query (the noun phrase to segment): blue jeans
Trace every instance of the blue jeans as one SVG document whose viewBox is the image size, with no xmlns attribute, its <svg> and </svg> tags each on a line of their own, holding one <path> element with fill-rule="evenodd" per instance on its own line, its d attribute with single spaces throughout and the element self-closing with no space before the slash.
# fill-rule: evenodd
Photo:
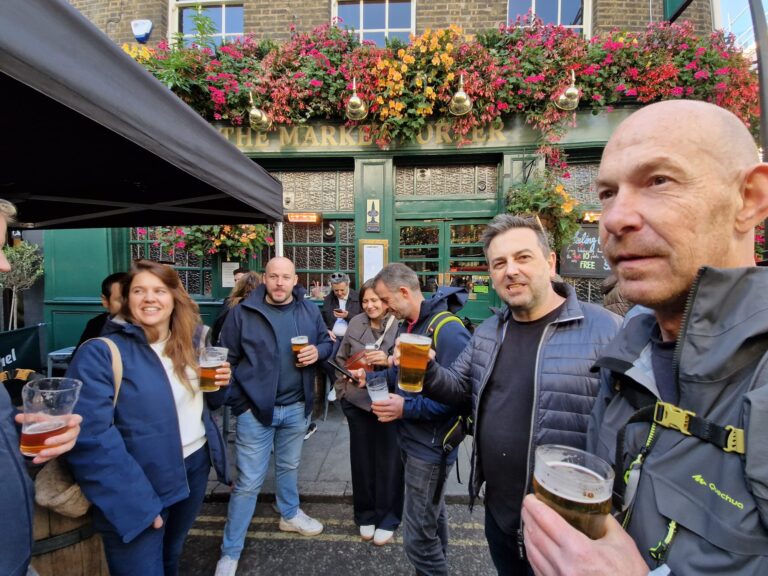
<svg viewBox="0 0 768 576">
<path fill-rule="evenodd" d="M 440 473 L 440 465 L 430 463 L 403 452 L 405 487 L 405 497 L 403 519 L 403 537 L 406 556 L 416 569 L 417 575 L 448 576 L 447 562 L 448 528 L 444 498 L 445 484 L 444 482 L 438 505 L 432 504 Z M 446 478 L 453 466 L 452 464 L 446 467 Z"/>
<path fill-rule="evenodd" d="M 207 444 L 184 459 L 190 493 L 187 498 L 162 510 L 161 515 L 165 524 L 159 529 L 149 527 L 129 543 L 124 543 L 98 509 L 94 508 L 93 515 L 94 527 L 102 536 L 110 574 L 114 576 L 177 576 L 179 559 L 186 537 L 198 514 L 204 497 L 211 464 Z"/>
<path fill-rule="evenodd" d="M 284 406 L 275 406 L 271 426 L 265 426 L 258 421 L 250 410 L 237 417 L 236 440 L 236 461 L 238 476 L 229 502 L 228 513 L 221 550 L 223 555 L 238 559 L 243 549 L 246 535 L 269 464 L 271 451 L 274 444 L 277 504 L 284 518 L 291 519 L 297 515 L 299 506 L 298 472 L 304 436 L 310 419 L 306 417 L 304 401 Z"/>
</svg>

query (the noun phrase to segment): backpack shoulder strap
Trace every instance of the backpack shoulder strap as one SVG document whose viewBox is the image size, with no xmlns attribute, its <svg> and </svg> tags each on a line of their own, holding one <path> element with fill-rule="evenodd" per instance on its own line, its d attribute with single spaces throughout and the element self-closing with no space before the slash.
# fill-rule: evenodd
<svg viewBox="0 0 768 576">
<path fill-rule="evenodd" d="M 113 376 L 113 382 L 115 393 L 113 403 L 113 408 L 117 403 L 122 381 L 123 369 L 122 361 L 120 352 L 115 343 L 111 339 L 102 337 L 95 338 L 96 339 L 104 342 L 110 350 L 111 356 Z"/>
<path fill-rule="evenodd" d="M 431 318 L 426 331 L 426 334 L 432 338 L 434 348 L 436 348 L 440 329 L 446 324 L 450 322 L 457 322 L 464 326 L 463 322 L 454 314 L 448 311 L 441 311 Z"/>
</svg>

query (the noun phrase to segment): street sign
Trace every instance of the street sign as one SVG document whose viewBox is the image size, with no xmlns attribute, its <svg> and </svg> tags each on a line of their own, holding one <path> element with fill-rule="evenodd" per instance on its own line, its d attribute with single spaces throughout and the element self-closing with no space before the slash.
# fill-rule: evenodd
<svg viewBox="0 0 768 576">
<path fill-rule="evenodd" d="M 664 8 L 664 19 L 673 23 L 680 16 L 691 3 L 694 0 L 664 0 L 663 4 Z"/>
</svg>

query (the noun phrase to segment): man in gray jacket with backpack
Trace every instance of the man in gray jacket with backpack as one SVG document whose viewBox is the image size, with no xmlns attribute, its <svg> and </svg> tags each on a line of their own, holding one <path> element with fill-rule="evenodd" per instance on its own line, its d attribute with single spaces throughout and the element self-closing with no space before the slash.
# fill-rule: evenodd
<svg viewBox="0 0 768 576">
<path fill-rule="evenodd" d="M 598 177 L 598 191 L 602 204 L 600 231 L 602 250 L 618 276 L 620 289 L 627 298 L 654 310 L 631 319 L 598 361 L 603 383 L 590 424 L 588 449 L 615 465 L 614 504 L 617 520 L 608 516 L 605 536 L 593 541 L 573 529 L 552 510 L 531 495 L 524 502 L 525 542 L 531 564 L 538 574 L 643 575 L 768 575 L 768 363 L 768 270 L 754 266 L 754 227 L 768 216 L 768 165 L 761 163 L 751 135 L 738 117 L 708 102 L 668 101 L 644 107 L 621 124 L 605 147 Z"/>
<path fill-rule="evenodd" d="M 491 554 L 499 576 L 527 575 L 528 568 L 519 545 L 520 513 L 523 497 L 530 488 L 534 449 L 539 444 L 555 443 L 584 448 L 589 415 L 599 387 L 597 375 L 591 373 L 590 368 L 600 351 L 618 332 L 621 318 L 599 306 L 578 301 L 573 287 L 552 281 L 555 270 L 555 256 L 537 219 L 504 214 L 496 217 L 484 231 L 482 239 L 494 289 L 507 306 L 482 323 L 476 330 L 469 344 L 448 369 L 432 362 L 425 377 L 425 395 L 441 402 L 458 405 L 471 401 L 474 411 L 474 437 L 470 494 L 472 502 L 485 482 L 485 530 Z"/>
</svg>

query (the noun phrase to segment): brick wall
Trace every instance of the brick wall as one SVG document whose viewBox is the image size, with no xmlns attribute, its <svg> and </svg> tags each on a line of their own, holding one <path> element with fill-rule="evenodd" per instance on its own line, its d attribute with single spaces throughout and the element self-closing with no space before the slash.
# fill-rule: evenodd
<svg viewBox="0 0 768 576">
<path fill-rule="evenodd" d="M 299 31 L 307 31 L 319 25 L 331 22 L 331 5 L 330 0 L 244 0 L 244 25 L 246 32 L 255 34 L 256 38 L 268 38 L 278 41 L 284 41 L 290 39 L 290 27 L 292 23 Z"/>
<path fill-rule="evenodd" d="M 416 0 L 416 34 L 422 34 L 426 28 L 444 28 L 452 24 L 458 25 L 468 33 L 475 33 L 497 27 L 506 22 L 507 0 L 474 0 L 434 1 Z"/>
<path fill-rule="evenodd" d="M 103 31 L 116 43 L 135 42 L 130 23 L 133 19 L 150 19 L 153 23 L 153 27 L 148 45 L 154 45 L 167 36 L 168 22 L 168 0 L 69 0 L 70 3 L 99 28 Z"/>
<path fill-rule="evenodd" d="M 593 35 L 609 31 L 614 28 L 632 31 L 643 31 L 649 22 L 657 22 L 663 20 L 663 0 L 652 0 L 650 8 L 648 1 L 608 0 L 593 0 L 592 13 L 592 31 Z M 697 35 L 707 35 L 712 29 L 712 23 L 711 0 L 694 0 L 688 7 L 679 21 L 686 20 L 693 21 Z"/>
</svg>

